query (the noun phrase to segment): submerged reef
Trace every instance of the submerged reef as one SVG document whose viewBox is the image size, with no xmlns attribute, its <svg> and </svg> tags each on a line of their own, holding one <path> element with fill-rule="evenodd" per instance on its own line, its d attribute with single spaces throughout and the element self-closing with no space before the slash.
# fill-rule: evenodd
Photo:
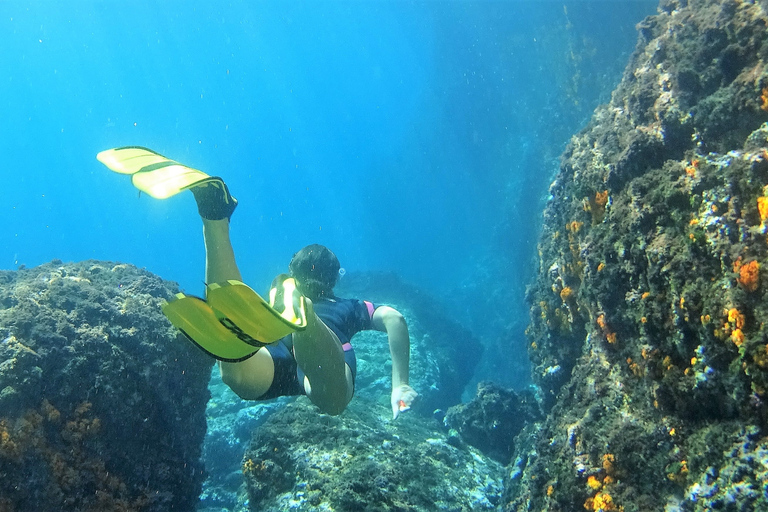
<svg viewBox="0 0 768 512">
<path fill-rule="evenodd" d="M 160 312 L 161 303 L 178 291 L 177 286 L 133 266 L 99 261 L 66 264 L 56 261 L 35 268 L 0 272 L 0 486 L 0 510 L 7 512 L 55 510 L 70 511 L 195 510 L 205 473 L 200 458 L 205 429 L 205 407 L 212 361 L 180 336 Z"/>
<path fill-rule="evenodd" d="M 768 172 L 768 3 L 764 1 L 663 0 L 657 14 L 639 24 L 639 43 L 609 104 L 598 108 L 588 126 L 571 140 L 550 190 L 539 247 L 540 265 L 535 283 L 530 287 L 531 321 L 528 331 L 534 381 L 540 388 L 548 419 L 523 433 L 516 444 L 516 468 L 508 483 L 505 510 L 590 510 L 767 510 L 768 332 L 763 320 L 768 317 Z"/>
<path fill-rule="evenodd" d="M 256 511 L 307 510 L 350 511 L 435 510 L 471 511 L 476 510 L 496 510 L 503 494 L 503 466 L 462 443 L 457 437 L 448 435 L 437 421 L 409 415 L 391 422 L 391 408 L 364 398 L 355 398 L 341 416 L 321 415 L 306 397 L 301 397 L 271 416 L 256 430 L 242 461 L 250 509 Z"/>
</svg>

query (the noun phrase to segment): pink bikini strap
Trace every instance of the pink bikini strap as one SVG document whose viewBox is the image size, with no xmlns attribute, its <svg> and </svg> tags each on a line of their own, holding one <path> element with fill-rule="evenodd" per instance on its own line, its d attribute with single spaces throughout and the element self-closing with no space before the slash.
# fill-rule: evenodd
<svg viewBox="0 0 768 512">
<path fill-rule="evenodd" d="M 375 310 L 373 303 L 372 303 L 368 301 L 363 301 L 367 308 L 369 315 L 369 316 L 371 319 L 373 315 Z"/>
</svg>

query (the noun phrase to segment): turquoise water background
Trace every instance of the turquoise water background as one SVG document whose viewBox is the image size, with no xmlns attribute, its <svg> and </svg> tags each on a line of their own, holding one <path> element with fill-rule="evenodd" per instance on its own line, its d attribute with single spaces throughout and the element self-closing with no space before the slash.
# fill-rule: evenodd
<svg viewBox="0 0 768 512">
<path fill-rule="evenodd" d="M 634 25 L 655 11 L 655 1 L 526 1 L 163 2 L 69 1 L 0 2 L 0 101 L 2 105 L 0 215 L 0 269 L 35 265 L 57 258 L 68 262 L 91 258 L 131 263 L 178 282 L 188 293 L 202 293 L 204 259 L 200 222 L 190 193 L 162 201 L 139 195 L 126 177 L 111 173 L 94 159 L 98 151 L 122 145 L 142 145 L 224 179 L 241 203 L 233 218 L 233 240 L 244 279 L 260 291 L 285 267 L 294 252 L 308 243 L 322 243 L 334 249 L 347 271 L 388 270 L 438 296 L 465 322 L 488 336 L 498 335 L 505 326 L 483 321 L 489 288 L 505 290 L 492 302 L 498 313 L 524 324 L 528 317 L 522 291 L 533 270 L 536 236 L 547 188 L 569 136 L 585 124 L 596 104 L 607 100 L 638 37 Z"/>
</svg>

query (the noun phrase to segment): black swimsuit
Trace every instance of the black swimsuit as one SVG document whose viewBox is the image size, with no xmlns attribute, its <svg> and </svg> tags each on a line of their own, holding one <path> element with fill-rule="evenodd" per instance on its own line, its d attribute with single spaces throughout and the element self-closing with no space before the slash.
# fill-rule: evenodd
<svg viewBox="0 0 768 512">
<path fill-rule="evenodd" d="M 315 314 L 336 334 L 342 346 L 346 364 L 350 367 L 354 381 L 356 374 L 356 360 L 353 347 L 350 342 L 351 338 L 360 331 L 373 329 L 371 320 L 376 307 L 372 302 L 350 299 L 335 298 L 331 299 L 319 299 L 313 302 Z M 291 335 L 265 347 L 272 357 L 274 365 L 274 377 L 270 388 L 257 400 L 264 400 L 282 396 L 288 396 L 304 394 L 304 372 L 298 367 L 293 353 Z"/>
</svg>

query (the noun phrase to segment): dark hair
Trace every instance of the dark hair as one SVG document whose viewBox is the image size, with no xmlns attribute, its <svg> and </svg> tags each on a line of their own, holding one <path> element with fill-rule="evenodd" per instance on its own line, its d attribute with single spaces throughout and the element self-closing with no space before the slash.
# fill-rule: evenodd
<svg viewBox="0 0 768 512">
<path fill-rule="evenodd" d="M 322 297 L 333 297 L 333 289 L 339 277 L 340 264 L 338 259 L 334 253 L 326 247 L 318 244 L 313 244 L 303 248 L 294 255 L 289 265 L 290 274 L 296 278 L 298 290 L 312 300 Z"/>
</svg>

